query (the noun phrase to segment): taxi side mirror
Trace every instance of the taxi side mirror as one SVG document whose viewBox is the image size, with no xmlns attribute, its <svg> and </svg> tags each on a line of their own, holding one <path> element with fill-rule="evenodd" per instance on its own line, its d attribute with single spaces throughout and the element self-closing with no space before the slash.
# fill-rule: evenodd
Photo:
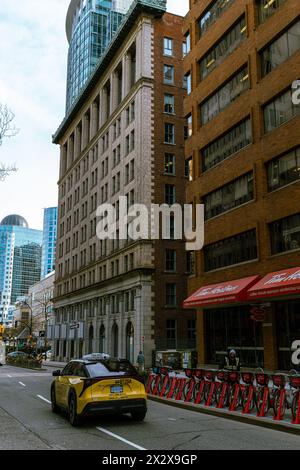
<svg viewBox="0 0 300 470">
<path fill-rule="evenodd" d="M 52 375 L 54 376 L 52 377 L 60 377 L 61 375 L 61 371 L 59 370 L 55 371 L 54 371 Z"/>
</svg>

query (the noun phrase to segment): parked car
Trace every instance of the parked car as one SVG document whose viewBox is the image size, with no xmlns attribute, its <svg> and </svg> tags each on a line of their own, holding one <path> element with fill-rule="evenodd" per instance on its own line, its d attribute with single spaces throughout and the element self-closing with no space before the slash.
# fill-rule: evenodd
<svg viewBox="0 0 300 470">
<path fill-rule="evenodd" d="M 52 411 L 57 412 L 61 409 L 67 411 L 71 425 L 76 427 L 80 422 L 81 418 L 89 416 L 115 414 L 120 415 L 130 413 L 134 421 L 143 421 L 147 412 L 147 397 L 144 383 L 135 369 L 129 361 L 121 359 L 109 359 L 100 361 L 74 360 L 67 364 L 64 369 L 53 372 L 55 379 L 51 386 L 51 395 Z"/>
<path fill-rule="evenodd" d="M 13 358 L 25 358 L 23 359 L 27 358 L 27 360 L 30 356 L 30 355 L 21 351 L 15 351 L 13 352 L 8 354 L 7 357 L 10 358 L 10 357 Z"/>
<path fill-rule="evenodd" d="M 97 361 L 106 360 L 110 359 L 110 355 L 105 353 L 93 353 L 83 356 L 83 360 L 88 361 Z"/>
</svg>

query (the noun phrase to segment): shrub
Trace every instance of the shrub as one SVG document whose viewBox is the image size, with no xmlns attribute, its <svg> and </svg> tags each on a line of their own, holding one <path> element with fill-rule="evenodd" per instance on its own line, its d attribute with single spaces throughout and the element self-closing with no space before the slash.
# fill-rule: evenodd
<svg viewBox="0 0 300 470">
<path fill-rule="evenodd" d="M 32 358 L 14 357 L 7 357 L 6 363 L 9 365 L 22 368 L 36 369 L 40 369 L 41 367 L 41 363 L 37 360 Z"/>
</svg>

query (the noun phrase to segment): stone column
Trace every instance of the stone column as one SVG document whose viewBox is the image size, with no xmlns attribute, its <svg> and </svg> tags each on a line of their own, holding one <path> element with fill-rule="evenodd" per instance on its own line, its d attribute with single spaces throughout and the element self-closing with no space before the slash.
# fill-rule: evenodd
<svg viewBox="0 0 300 470">
<path fill-rule="evenodd" d="M 85 149 L 89 142 L 89 118 L 88 114 L 85 114 L 82 120 L 82 140 L 81 151 L 83 151 Z"/>
<path fill-rule="evenodd" d="M 123 60 L 123 74 L 124 78 L 123 82 L 124 96 L 125 96 L 130 92 L 131 86 L 131 55 L 128 51 Z"/>
<path fill-rule="evenodd" d="M 118 77 L 117 72 L 114 72 L 111 76 L 111 106 L 110 104 L 111 112 L 112 112 L 116 109 L 118 102 L 117 104 L 118 88 Z"/>
<path fill-rule="evenodd" d="M 71 135 L 68 142 L 67 163 L 67 170 L 72 165 L 74 158 L 74 135 Z"/>
<path fill-rule="evenodd" d="M 107 102 L 108 98 L 107 89 L 105 88 L 103 88 L 101 92 L 101 96 L 100 101 L 101 105 L 100 110 L 100 127 L 102 127 L 106 121 L 107 119 L 108 109 Z"/>
<path fill-rule="evenodd" d="M 98 114 L 99 112 L 98 102 L 96 101 L 95 103 L 94 101 L 91 107 L 91 111 L 90 130 L 90 136 L 92 140 L 94 136 L 95 136 L 98 130 L 98 126 L 99 118 Z"/>
<path fill-rule="evenodd" d="M 76 127 L 75 134 L 75 141 L 74 156 L 75 161 L 79 156 L 81 152 L 81 139 L 82 135 L 81 131 L 81 127 L 80 125 Z"/>
<path fill-rule="evenodd" d="M 60 178 L 62 178 L 65 173 L 67 169 L 67 145 L 62 145 L 60 149 Z"/>
</svg>

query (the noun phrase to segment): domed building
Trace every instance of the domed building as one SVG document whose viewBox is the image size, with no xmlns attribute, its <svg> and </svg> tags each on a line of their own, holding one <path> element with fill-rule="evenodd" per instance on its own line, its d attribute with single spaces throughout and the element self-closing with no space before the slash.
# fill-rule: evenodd
<svg viewBox="0 0 300 470">
<path fill-rule="evenodd" d="M 21 216 L 17 215 L 13 214 L 15 215 L 10 215 L 4 218 L 1 223 L 0 225 L 5 226 L 17 226 L 25 228 L 29 228 L 27 221 Z"/>
<path fill-rule="evenodd" d="M 11 308 L 15 303 L 18 297 L 27 295 L 29 287 L 40 280 L 41 272 L 41 259 L 42 231 L 30 229 L 28 223 L 24 217 L 16 214 L 12 214 L 5 217 L 0 224 L 0 323 L 11 324 L 12 320 L 10 313 L 13 309 Z"/>
</svg>

